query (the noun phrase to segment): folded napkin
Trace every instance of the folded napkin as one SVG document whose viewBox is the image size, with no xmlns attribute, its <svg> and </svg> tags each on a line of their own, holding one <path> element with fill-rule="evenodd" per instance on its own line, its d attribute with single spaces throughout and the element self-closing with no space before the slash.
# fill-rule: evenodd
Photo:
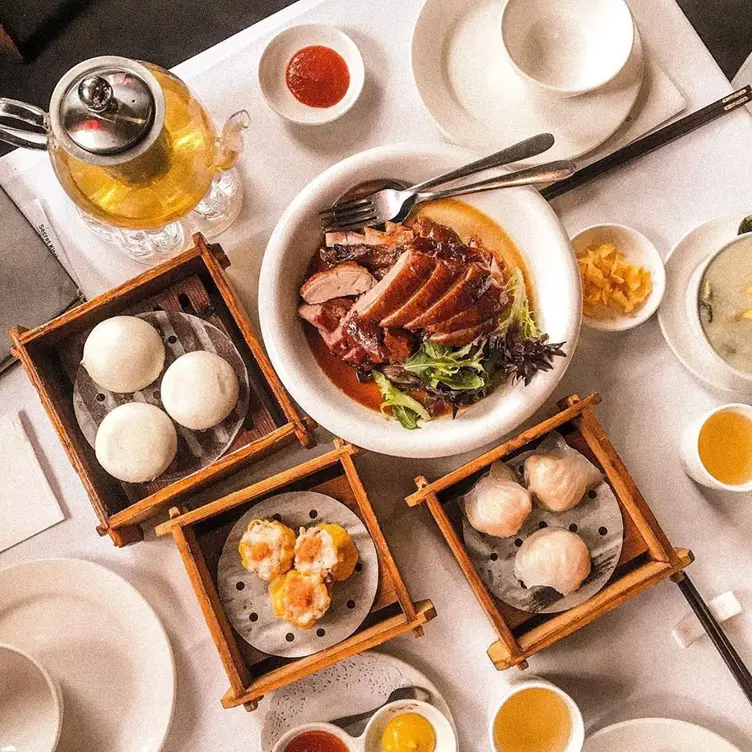
<svg viewBox="0 0 752 752">
<path fill-rule="evenodd" d="M 60 259 L 55 256 L 60 252 L 59 240 L 56 248 L 54 234 L 51 225 L 38 215 L 44 213 L 42 205 L 37 201 L 26 208 L 34 218 L 30 222 L 4 191 L 0 190 L 0 373 L 13 362 L 10 353 L 10 342 L 6 332 L 14 325 L 21 325 L 27 328 L 33 328 L 61 314 L 73 304 L 80 302 L 81 296 L 76 283 L 66 271 Z"/>
<path fill-rule="evenodd" d="M 42 469 L 24 428 L 19 413 L 14 413 L 0 418 L 0 551 L 5 550 L 63 520 L 64 515 Z"/>
</svg>

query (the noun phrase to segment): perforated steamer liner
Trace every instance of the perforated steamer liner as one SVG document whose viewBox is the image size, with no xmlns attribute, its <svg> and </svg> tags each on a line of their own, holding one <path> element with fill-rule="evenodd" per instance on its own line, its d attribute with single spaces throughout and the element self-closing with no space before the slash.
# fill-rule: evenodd
<svg viewBox="0 0 752 752">
<path fill-rule="evenodd" d="M 121 405 L 133 401 L 144 402 L 164 409 L 160 392 L 161 379 L 169 366 L 183 354 L 196 351 L 206 351 L 215 353 L 229 362 L 238 377 L 239 395 L 236 405 L 228 416 L 216 426 L 204 431 L 193 431 L 174 422 L 178 437 L 178 446 L 175 459 L 159 479 L 163 481 L 177 480 L 209 465 L 220 457 L 230 447 L 242 425 L 248 409 L 250 394 L 248 372 L 242 358 L 230 338 L 211 323 L 197 316 L 179 312 L 154 311 L 137 315 L 156 329 L 165 346 L 165 361 L 163 370 L 155 381 L 143 389 L 133 393 L 115 393 L 97 386 L 83 366 L 78 368 L 74 386 L 73 402 L 76 419 L 87 441 L 93 448 L 99 426 L 109 412 Z"/>
<path fill-rule="evenodd" d="M 500 538 L 481 533 L 474 529 L 463 514 L 463 538 L 469 554 L 488 589 L 505 603 L 523 611 L 548 614 L 565 611 L 586 601 L 603 588 L 615 570 L 621 554 L 623 538 L 623 521 L 617 498 L 608 484 L 604 481 L 587 493 L 583 499 L 574 509 L 559 513 L 549 511 L 534 502 L 533 509 L 516 536 Z M 591 573 L 579 589 L 565 597 L 548 587 L 524 587 L 514 574 L 514 563 L 517 551 L 527 537 L 545 527 L 567 529 L 580 535 L 588 547 L 591 557 Z M 506 464 L 520 477 L 525 460 L 535 451 L 521 453 Z M 558 435 L 552 432 L 546 441 Z"/>
<path fill-rule="evenodd" d="M 338 643 L 352 634 L 368 615 L 378 589 L 378 560 L 374 544 L 361 520 L 342 503 L 321 493 L 302 491 L 276 495 L 264 500 L 247 511 L 233 527 L 224 545 L 218 568 L 218 592 L 232 626 L 250 645 L 268 654 L 289 658 L 308 656 Z M 277 519 L 298 533 L 299 529 L 320 523 L 335 523 L 341 525 L 352 537 L 360 557 L 355 572 L 345 581 L 332 583 L 332 603 L 325 616 L 311 629 L 299 629 L 273 615 L 267 582 L 243 568 L 238 550 L 239 541 L 252 519 Z"/>
</svg>

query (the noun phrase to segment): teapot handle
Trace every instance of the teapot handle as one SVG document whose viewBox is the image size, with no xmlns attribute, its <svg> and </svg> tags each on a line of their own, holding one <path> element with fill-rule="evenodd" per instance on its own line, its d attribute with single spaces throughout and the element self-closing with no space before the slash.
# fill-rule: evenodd
<svg viewBox="0 0 752 752">
<path fill-rule="evenodd" d="M 42 150 L 47 149 L 48 142 L 47 129 L 47 115 L 42 109 L 17 100 L 6 98 L 0 98 L 0 119 L 17 121 L 46 131 L 40 132 L 24 128 L 13 127 L 0 121 L 0 140 L 16 146 Z"/>
</svg>

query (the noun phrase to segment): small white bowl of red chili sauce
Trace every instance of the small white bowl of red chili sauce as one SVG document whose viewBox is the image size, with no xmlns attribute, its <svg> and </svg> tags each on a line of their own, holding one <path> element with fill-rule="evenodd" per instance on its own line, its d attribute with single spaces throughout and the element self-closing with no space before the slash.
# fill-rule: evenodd
<svg viewBox="0 0 752 752">
<path fill-rule="evenodd" d="M 365 76 L 364 63 L 359 50 L 350 37 L 336 27 L 319 24 L 307 24 L 287 28 L 271 39 L 261 55 L 258 71 L 259 84 L 268 105 L 279 115 L 298 124 L 311 125 L 328 123 L 342 116 L 354 105 L 362 90 Z"/>
</svg>

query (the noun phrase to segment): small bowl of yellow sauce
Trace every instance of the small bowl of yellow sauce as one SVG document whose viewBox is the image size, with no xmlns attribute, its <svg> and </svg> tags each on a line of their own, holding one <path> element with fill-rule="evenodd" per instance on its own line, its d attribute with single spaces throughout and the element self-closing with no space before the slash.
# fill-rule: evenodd
<svg viewBox="0 0 752 752">
<path fill-rule="evenodd" d="M 457 741 L 453 727 L 441 711 L 428 703 L 414 700 L 405 700 L 388 704 L 375 714 L 367 726 L 364 736 L 364 744 L 365 752 L 457 752 Z"/>
</svg>

